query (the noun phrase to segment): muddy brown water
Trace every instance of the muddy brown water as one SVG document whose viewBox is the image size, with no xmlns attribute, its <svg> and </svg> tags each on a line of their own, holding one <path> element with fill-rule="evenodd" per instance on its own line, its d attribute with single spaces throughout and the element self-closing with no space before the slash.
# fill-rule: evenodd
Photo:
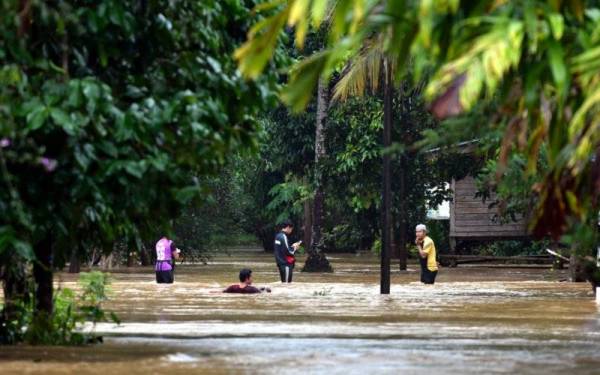
<svg viewBox="0 0 600 375">
<path fill-rule="evenodd" d="M 409 272 L 393 272 L 391 295 L 379 296 L 379 268 L 377 259 L 369 255 L 335 255 L 330 258 L 336 271 L 332 274 L 294 274 L 294 284 L 281 286 L 271 255 L 254 251 L 238 251 L 215 257 L 206 265 L 177 266 L 175 285 L 156 285 L 151 268 L 112 270 L 111 300 L 105 308 L 115 311 L 124 322 L 119 326 L 107 323 L 97 325 L 95 330 L 104 336 L 105 344 L 85 347 L 0 347 L 0 374 L 144 374 L 159 373 L 182 374 L 395 374 L 399 373 L 502 374 L 600 374 L 600 306 L 595 303 L 589 285 L 558 282 L 566 277 L 565 272 L 534 268 L 476 267 L 442 268 L 435 286 L 421 286 L 416 265 L 409 265 Z M 219 292 L 236 281 L 238 270 L 243 267 L 253 268 L 255 285 L 272 287 L 272 293 L 259 295 L 227 295 Z M 57 287 L 77 288 L 76 276 L 59 273 Z"/>
</svg>

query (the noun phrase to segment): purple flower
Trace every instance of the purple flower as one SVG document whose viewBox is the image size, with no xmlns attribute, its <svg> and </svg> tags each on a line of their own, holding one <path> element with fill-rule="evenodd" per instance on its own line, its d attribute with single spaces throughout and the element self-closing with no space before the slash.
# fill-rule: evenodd
<svg viewBox="0 0 600 375">
<path fill-rule="evenodd" d="M 55 159 L 51 159 L 46 157 L 41 157 L 39 160 L 39 162 L 44 168 L 47 172 L 52 172 L 57 166 L 57 162 Z"/>
<path fill-rule="evenodd" d="M 0 139 L 0 148 L 5 148 L 10 146 L 11 145 L 11 141 L 10 139 L 5 137 L 5 138 Z"/>
</svg>

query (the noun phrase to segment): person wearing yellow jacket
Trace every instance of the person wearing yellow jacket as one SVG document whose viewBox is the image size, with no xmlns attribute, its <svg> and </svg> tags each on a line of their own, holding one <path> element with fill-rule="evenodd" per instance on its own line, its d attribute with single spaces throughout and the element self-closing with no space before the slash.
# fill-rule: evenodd
<svg viewBox="0 0 600 375">
<path fill-rule="evenodd" d="M 421 282 L 425 284 L 434 284 L 438 271 L 436 256 L 436 249 L 433 241 L 427 234 L 427 227 L 423 224 L 416 225 L 416 243 L 419 253 L 419 258 L 421 266 Z"/>
</svg>

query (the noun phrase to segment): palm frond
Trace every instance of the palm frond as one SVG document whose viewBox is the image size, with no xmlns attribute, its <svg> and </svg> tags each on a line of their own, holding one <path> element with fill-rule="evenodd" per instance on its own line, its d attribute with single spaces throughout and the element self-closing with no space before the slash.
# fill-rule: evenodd
<svg viewBox="0 0 600 375">
<path fill-rule="evenodd" d="M 381 74 L 384 62 L 387 57 L 381 40 L 376 39 L 366 41 L 365 45 L 354 58 L 349 60 L 349 62 L 342 72 L 342 76 L 334 88 L 333 101 L 341 100 L 344 101 L 350 96 L 362 96 L 368 88 L 372 93 L 378 89 L 380 82 L 383 78 Z M 388 65 L 393 66 L 393 64 Z"/>
</svg>

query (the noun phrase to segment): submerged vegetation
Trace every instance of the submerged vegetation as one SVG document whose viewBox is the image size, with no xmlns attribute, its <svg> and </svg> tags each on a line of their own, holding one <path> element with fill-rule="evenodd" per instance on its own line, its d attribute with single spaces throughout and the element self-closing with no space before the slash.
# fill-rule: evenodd
<svg viewBox="0 0 600 375">
<path fill-rule="evenodd" d="M 120 323 L 119 318 L 113 313 L 105 311 L 102 305 L 109 299 L 109 275 L 101 272 L 97 272 L 81 273 L 79 279 L 79 292 L 65 287 L 54 292 L 54 310 L 51 317 L 40 316 L 35 314 L 35 298 L 31 294 L 19 299 L 9 307 L 13 312 L 14 319 L 4 321 L 0 327 L 1 344 L 11 344 L 21 342 L 43 345 L 78 345 L 101 342 L 102 338 L 93 333 L 95 325 L 100 322 L 109 322 Z M 84 326 L 88 322 L 92 327 Z"/>
</svg>

